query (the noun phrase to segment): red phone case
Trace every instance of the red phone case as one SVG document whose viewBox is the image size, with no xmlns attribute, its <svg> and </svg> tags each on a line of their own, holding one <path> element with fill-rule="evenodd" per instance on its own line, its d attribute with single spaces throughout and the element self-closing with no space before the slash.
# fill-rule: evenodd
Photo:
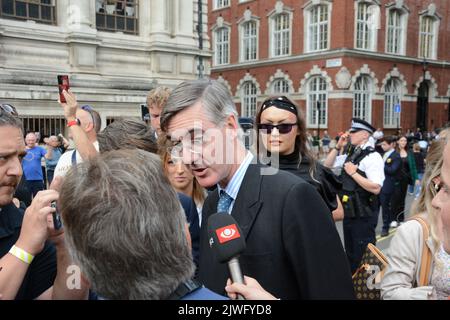
<svg viewBox="0 0 450 320">
<path fill-rule="evenodd" d="M 64 90 L 68 91 L 69 87 L 69 80 L 68 75 L 58 75 L 57 77 L 58 81 L 58 85 L 60 98 L 60 101 L 64 103 L 66 102 L 64 95 L 62 93 L 63 89 Z"/>
</svg>

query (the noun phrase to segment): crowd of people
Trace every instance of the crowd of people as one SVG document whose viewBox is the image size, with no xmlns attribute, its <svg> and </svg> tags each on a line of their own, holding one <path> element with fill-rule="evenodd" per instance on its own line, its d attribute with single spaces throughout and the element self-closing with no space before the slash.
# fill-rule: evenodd
<svg viewBox="0 0 450 320">
<path fill-rule="evenodd" d="M 360 119 L 353 119 L 349 130 L 334 140 L 325 131 L 321 141 L 308 134 L 302 109 L 285 96 L 270 97 L 260 104 L 256 112 L 254 144 L 246 149 L 235 105 L 227 88 L 215 80 L 196 80 L 182 83 L 173 89 L 161 87 L 152 90 L 147 97 L 151 123 L 131 118 L 116 120 L 101 131 L 101 118 L 92 106 L 79 106 L 75 94 L 64 91 L 65 103 L 60 102 L 75 149 L 63 152 L 68 143 L 57 136 L 48 137 L 46 150 L 36 145 L 35 133 L 24 134 L 17 112 L 12 105 L 1 104 L 0 113 L 0 292 L 2 299 L 235 299 L 239 294 L 247 299 L 355 299 L 352 276 L 358 268 L 369 243 L 376 244 L 375 230 L 381 206 L 384 236 L 393 227 L 398 227 L 388 254 L 389 264 L 382 281 L 381 290 L 383 299 L 449 299 L 450 292 L 450 204 L 447 184 L 450 180 L 450 147 L 444 130 L 424 148 L 408 136 L 384 136 L 369 123 Z M 216 213 L 232 215 L 247 246 L 238 258 L 245 282 L 232 282 L 227 264 L 221 263 L 212 249 L 207 220 Z M 421 225 L 409 219 L 404 209 L 408 185 L 418 186 L 411 191 L 417 199 L 410 215 L 420 215 L 430 226 L 430 238 L 422 239 Z M 421 263 L 422 241 L 431 249 L 433 261 L 426 285 L 419 285 L 417 278 Z M 76 286 L 68 288 L 68 268 L 79 270 L 79 280 Z M 43 183 L 41 163 L 43 157 L 47 162 L 48 189 Z M 335 223 L 342 220 L 344 227 L 344 247 L 341 242 Z M 18 191 L 23 183 L 29 190 L 28 197 Z M 55 222 L 58 212 L 64 227 L 58 228 Z M 318 157 L 319 149 L 323 150 L 323 160 Z"/>
</svg>

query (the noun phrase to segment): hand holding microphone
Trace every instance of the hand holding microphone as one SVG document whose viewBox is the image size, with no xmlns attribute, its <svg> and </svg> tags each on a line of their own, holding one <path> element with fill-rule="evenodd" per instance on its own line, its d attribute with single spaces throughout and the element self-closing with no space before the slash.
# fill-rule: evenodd
<svg viewBox="0 0 450 320">
<path fill-rule="evenodd" d="M 244 238 L 241 235 L 242 233 L 234 218 L 230 215 L 226 213 L 216 213 L 209 217 L 207 226 L 209 242 L 211 249 L 215 251 L 215 255 L 220 263 L 227 263 L 229 270 L 232 282 L 237 283 L 245 284 L 243 275 L 242 274 L 238 258 L 241 253 L 245 250 L 246 246 Z M 239 300 L 245 300 L 241 295 L 237 295 Z"/>
</svg>

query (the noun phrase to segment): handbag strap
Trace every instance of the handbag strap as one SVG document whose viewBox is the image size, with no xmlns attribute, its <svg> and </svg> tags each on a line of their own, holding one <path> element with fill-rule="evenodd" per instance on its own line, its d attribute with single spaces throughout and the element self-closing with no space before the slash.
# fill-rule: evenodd
<svg viewBox="0 0 450 320">
<path fill-rule="evenodd" d="M 429 276 L 431 271 L 431 267 L 432 257 L 431 252 L 427 245 L 427 241 L 430 235 L 429 228 L 427 222 L 423 218 L 419 217 L 412 218 L 417 221 L 421 224 L 423 233 L 423 243 L 422 256 L 420 265 L 419 282 L 418 286 L 424 286 L 428 285 L 429 281 Z"/>
</svg>

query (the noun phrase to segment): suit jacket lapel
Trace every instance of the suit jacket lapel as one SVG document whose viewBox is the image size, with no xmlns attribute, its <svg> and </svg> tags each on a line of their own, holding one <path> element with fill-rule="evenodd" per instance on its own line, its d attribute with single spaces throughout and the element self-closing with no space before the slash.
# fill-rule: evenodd
<svg viewBox="0 0 450 320">
<path fill-rule="evenodd" d="M 231 213 L 237 222 L 246 238 L 246 240 L 263 203 L 260 198 L 260 191 L 262 179 L 260 172 L 261 165 L 255 164 L 250 164 L 245 175 L 241 185 Z"/>
</svg>

